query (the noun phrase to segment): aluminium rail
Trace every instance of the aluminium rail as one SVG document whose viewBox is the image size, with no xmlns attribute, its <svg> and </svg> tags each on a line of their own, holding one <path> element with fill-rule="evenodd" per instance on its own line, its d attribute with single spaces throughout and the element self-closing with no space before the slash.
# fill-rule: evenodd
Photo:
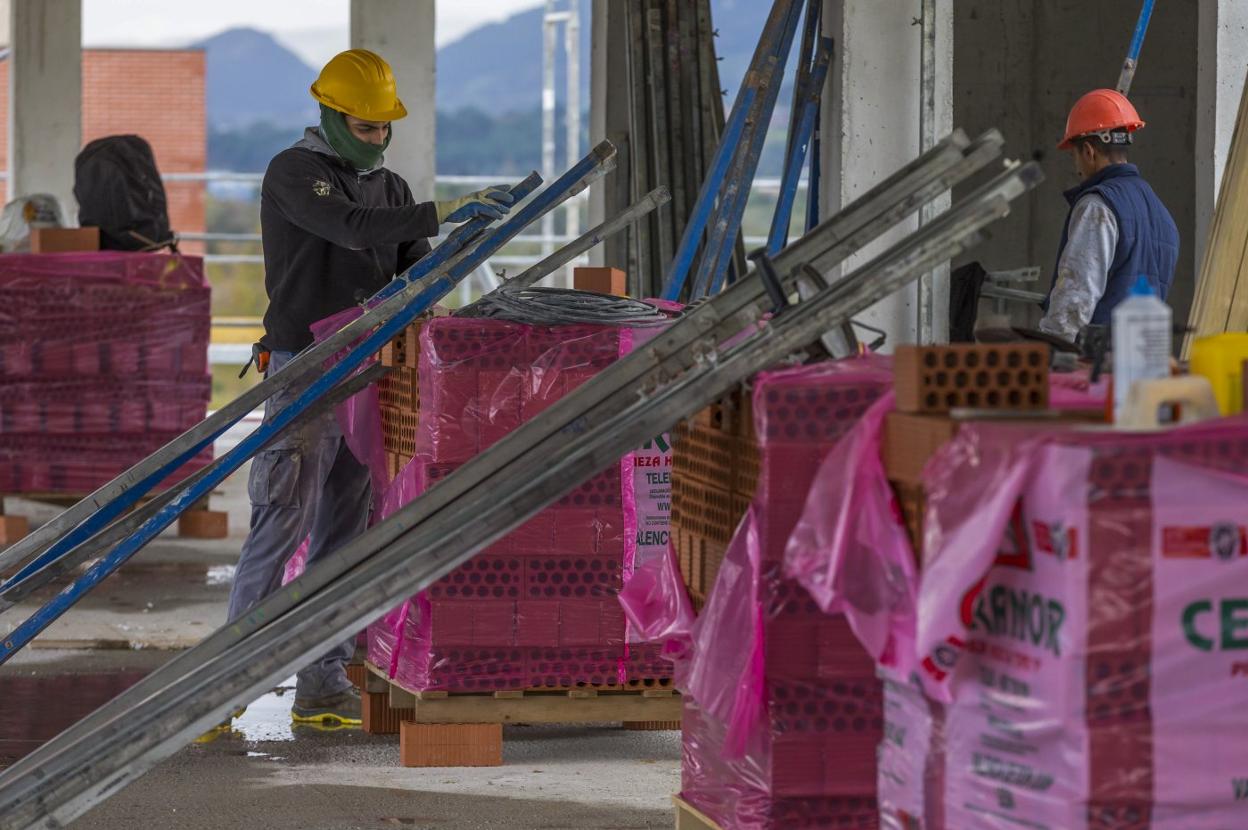
<svg viewBox="0 0 1248 830">
<path fill-rule="evenodd" d="M 284 430 L 299 413 L 340 382 L 475 268 L 478 259 L 490 254 L 482 249 L 501 244 L 544 213 L 613 168 L 615 151 L 608 141 L 603 143 L 469 251 L 463 244 L 415 282 L 397 279 L 377 294 L 378 306 L 290 362 L 302 359 L 308 370 L 293 378 L 300 381 L 315 371 L 318 375 L 294 401 L 268 419 L 216 463 L 213 473 L 193 481 L 135 531 L 0 642 L 0 665 L 15 653 L 211 489 L 266 444 L 269 437 Z M 66 533 L 4 586 L 10 588 L 61 558 L 149 490 L 163 476 L 160 471 L 143 482 L 147 487 L 131 486 L 103 504 L 79 526 Z M 181 444 L 178 465 L 202 446 L 194 430 L 166 447 Z M 327 370 L 318 364 L 346 348 L 345 353 Z M 246 394 L 201 423 L 200 428 L 250 395 Z M 315 354 L 321 359 L 309 364 L 307 356 Z M 273 379 L 286 374 L 286 366 Z M 368 327 L 360 333 L 362 319 Z"/>
<path fill-rule="evenodd" d="M 25 576 L 18 575 L 0 589 L 0 612 L 11 606 L 54 578 L 63 574 L 87 560 L 112 548 L 135 532 L 185 490 L 199 483 L 199 477 L 193 482 L 189 479 L 174 486 L 96 536 Z M 637 203 L 588 231 L 570 245 L 565 246 L 531 268 L 506 283 L 508 290 L 531 285 L 565 265 L 609 236 L 623 229 L 666 202 L 670 196 L 665 188 L 658 188 Z M 207 468 L 196 473 L 197 477 L 216 475 L 216 481 L 239 467 L 228 454 L 214 460 Z"/>
<path fill-rule="evenodd" d="M 91 717 L 90 727 L 71 730 L 0 775 L 0 819 L 9 827 L 58 827 L 117 790 L 238 703 L 251 698 L 343 632 L 357 629 L 396 601 L 425 586 L 625 452 L 765 366 L 770 365 L 905 284 L 934 261 L 953 256 L 978 239 L 981 228 L 1008 212 L 1008 203 L 1040 180 L 1037 166 L 1014 167 L 941 218 L 898 243 L 863 268 L 762 325 L 769 304 L 756 279 L 745 280 L 702 305 L 642 349 L 626 357 L 454 473 L 447 480 L 343 548 L 271 598 L 291 605 L 284 614 L 249 615 L 240 625 L 255 627 L 246 635 L 232 623 L 174 661 L 155 683 L 144 681 Z M 856 204 L 780 254 L 775 263 L 788 287 L 810 267 L 835 265 L 918 207 L 935 187 L 951 185 L 991 159 L 990 142 L 981 141 L 915 189 L 917 169 L 909 169 L 908 190 L 890 182 L 892 201 L 879 207 Z M 749 336 L 733 347 L 719 345 L 740 332 Z M 238 636 L 227 651 L 211 647 Z"/>
<path fill-rule="evenodd" d="M 983 166 L 1000 153 L 1001 136 L 991 131 L 972 144 L 958 131 L 929 152 L 871 190 L 820 227 L 836 242 L 820 255 L 800 240 L 792 247 L 817 268 L 827 270 L 926 202 Z M 285 614 L 307 595 L 326 586 L 335 576 L 333 567 L 316 567 L 262 601 L 255 614 L 241 617 L 208 637 L 191 652 L 184 652 L 134 686 L 129 694 L 140 697 L 155 694 L 195 664 L 224 654 L 263 625 Z M 759 312 L 755 306 L 766 298 L 765 289 L 754 279 L 737 285 L 710 304 L 714 312 L 698 305 L 683 324 L 662 335 L 670 350 L 692 355 L 703 334 L 742 314 L 754 319 Z M 58 741 L 71 742 L 113 718 L 124 706 L 120 699 L 103 706 L 62 733 Z M 10 776 L 42 764 L 52 749 L 45 745 L 13 764 L 5 773 Z M 621 383 L 638 385 L 650 368 L 644 365 L 620 379 L 621 369 L 612 367 L 613 374 Z M 805 272 L 797 277 L 785 275 L 785 288 L 809 279 Z"/>
<path fill-rule="evenodd" d="M 288 427 L 292 419 L 350 373 L 413 318 L 450 291 L 455 282 L 444 279 L 430 287 L 372 333 L 350 347 L 342 357 L 283 410 L 274 414 L 237 446 L 181 486 L 170 498 L 162 498 L 142 511 L 142 524 L 118 542 L 118 533 L 110 530 L 96 545 L 80 545 L 94 550 L 75 552 L 72 548 L 51 559 L 50 551 L 35 560 L 5 586 L 4 601 L 9 604 L 97 550 L 110 547 L 107 554 L 0 642 L 0 664 L 6 660 L 140 549 L 187 508 Z M 603 232 L 612 233 L 657 206 L 667 196 L 662 192 L 653 194 L 625 212 L 546 260 L 546 265 L 553 270 L 599 241 Z M 569 189 L 575 191 L 603 173 L 612 156 L 609 152 L 603 160 L 592 154 L 544 192 L 554 195 L 553 205 L 566 198 Z M 529 214 L 522 210 L 508 226 L 517 230 L 535 218 L 532 214 L 539 209 L 540 197 L 531 204 Z M 449 276 L 454 279 L 472 271 L 471 267 L 452 268 Z M 133 519 L 121 523 L 129 528 L 135 524 Z"/>
<path fill-rule="evenodd" d="M 34 532 L 0 553 L 0 571 L 5 571 L 41 552 L 61 553 L 88 538 L 135 503 L 155 485 L 276 393 L 319 372 L 321 364 L 381 320 L 387 319 L 399 307 L 397 302 L 362 317 L 336 335 L 302 352 L 274 373 L 136 465 L 102 486 Z M 474 220 L 459 228 L 440 246 L 390 284 L 407 296 L 414 296 L 419 290 L 416 283 L 433 270 L 449 263 L 489 224 L 483 220 Z M 532 192 L 541 181 L 535 173 L 511 189 L 526 195 Z"/>
</svg>

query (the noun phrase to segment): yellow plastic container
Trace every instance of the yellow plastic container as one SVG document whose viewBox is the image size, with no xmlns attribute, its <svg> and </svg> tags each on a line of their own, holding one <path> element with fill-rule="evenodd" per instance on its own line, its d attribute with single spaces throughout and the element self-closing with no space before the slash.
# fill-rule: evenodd
<svg viewBox="0 0 1248 830">
<path fill-rule="evenodd" d="M 1243 382 L 1244 364 L 1248 359 L 1248 333 L 1226 333 L 1195 339 L 1190 354 L 1190 373 L 1206 377 L 1212 386 L 1221 413 L 1226 416 L 1243 411 L 1244 393 Z"/>
</svg>

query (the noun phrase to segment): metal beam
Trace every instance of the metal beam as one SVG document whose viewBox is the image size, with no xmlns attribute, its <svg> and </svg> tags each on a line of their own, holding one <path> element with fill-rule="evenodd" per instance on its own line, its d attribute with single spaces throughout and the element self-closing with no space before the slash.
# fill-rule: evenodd
<svg viewBox="0 0 1248 830">
<path fill-rule="evenodd" d="M 335 580 L 219 657 L 199 663 L 193 671 L 156 693 L 124 693 L 133 705 L 72 743 L 57 739 L 40 767 L 16 767 L 0 775 L 0 810 L 15 827 L 48 826 L 74 818 L 122 786 L 224 714 L 232 704 L 267 688 L 300 662 L 401 599 L 437 579 L 540 509 L 632 448 L 756 372 L 815 339 L 824 328 L 843 323 L 885 293 L 893 292 L 935 261 L 955 255 L 978 240 L 980 229 L 1008 212 L 1009 203 L 1040 180 L 1037 165 L 1015 167 L 932 224 L 904 239 L 845 279 L 758 329 L 759 318 L 725 316 L 733 290 L 713 299 L 650 344 L 618 362 L 451 475 L 448 479 L 309 571 L 338 571 Z M 687 349 L 673 350 L 670 336 L 680 330 L 711 351 L 691 360 Z M 655 384 L 638 395 L 619 381 L 641 367 Z M 794 273 L 809 265 L 794 256 L 791 245 L 777 263 L 782 273 Z M 808 234 L 806 250 L 828 250 L 826 231 Z M 716 338 L 731 327 L 748 335 L 731 347 Z M 389 535 L 394 543 L 378 544 Z"/>
</svg>

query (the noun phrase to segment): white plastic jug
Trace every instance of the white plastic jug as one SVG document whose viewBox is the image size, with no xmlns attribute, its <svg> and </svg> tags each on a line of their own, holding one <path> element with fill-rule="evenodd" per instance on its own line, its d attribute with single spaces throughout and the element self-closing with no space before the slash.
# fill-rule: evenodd
<svg viewBox="0 0 1248 830">
<path fill-rule="evenodd" d="M 1114 411 L 1115 424 L 1122 419 L 1133 385 L 1138 381 L 1169 377 L 1172 348 L 1172 313 L 1170 307 L 1156 296 L 1147 278 L 1141 275 L 1131 290 L 1130 295 L 1116 306 L 1112 313 Z"/>
</svg>

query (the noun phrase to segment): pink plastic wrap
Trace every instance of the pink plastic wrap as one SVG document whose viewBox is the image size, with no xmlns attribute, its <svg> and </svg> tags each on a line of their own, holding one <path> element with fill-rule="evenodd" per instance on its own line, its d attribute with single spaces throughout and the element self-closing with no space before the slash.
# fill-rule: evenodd
<svg viewBox="0 0 1248 830">
<path fill-rule="evenodd" d="M 1104 409 L 1109 392 L 1110 376 L 1106 373 L 1095 383 L 1091 383 L 1090 374 L 1085 368 L 1072 372 L 1054 372 L 1050 374 L 1050 393 L 1049 404 L 1051 408 L 1060 410 L 1083 409 Z"/>
<path fill-rule="evenodd" d="M 670 676 L 670 664 L 659 659 L 659 646 L 628 645 L 624 613 L 617 597 L 636 556 L 638 528 L 651 525 L 651 517 L 624 501 L 635 469 L 631 459 L 611 466 L 369 628 L 369 659 L 409 688 L 473 691 L 612 683 Z M 538 327 L 493 320 L 438 318 L 426 324 L 421 332 L 420 404 L 415 457 L 392 482 L 379 511 L 386 517 L 618 359 L 631 343 L 618 329 L 592 326 Z"/>
<path fill-rule="evenodd" d="M 695 617 L 695 613 L 684 584 L 675 552 L 670 545 L 662 555 L 651 559 L 636 568 L 620 593 L 620 600 L 629 623 L 644 641 L 673 645 L 673 653 L 681 653 L 687 644 Z"/>
<path fill-rule="evenodd" d="M 686 692 L 681 796 L 723 826 L 735 830 L 831 827 L 876 828 L 876 755 L 883 728 L 881 687 L 871 657 L 861 648 L 843 616 L 824 614 L 801 586 L 782 575 L 784 545 L 800 515 L 808 489 L 822 461 L 893 380 L 886 359 L 866 357 L 759 374 L 754 383 L 753 407 L 760 452 L 760 471 L 755 500 L 728 549 L 707 604 L 692 628 L 691 658 L 678 664 L 677 682 Z"/>
<path fill-rule="evenodd" d="M 1206 830 L 1248 826 L 1244 771 L 1248 766 L 1248 729 L 1240 728 L 1248 637 L 1248 500 L 1248 421 L 1229 419 L 1185 429 L 1146 435 L 1110 433 L 1055 433 L 1020 442 L 1017 431 L 984 425 L 963 431 L 941 454 L 931 496 L 932 556 L 919 593 L 918 642 L 928 688 L 951 693 L 954 702 L 942 708 L 944 745 L 937 745 L 944 782 L 932 799 L 944 805 L 937 828 L 998 828 L 1014 815 L 1051 828 L 1165 828 Z M 1001 497 L 974 504 L 963 497 L 968 484 L 985 480 L 999 483 Z M 969 531 L 974 526 L 1004 530 L 1000 545 L 987 546 Z M 1002 736 L 986 747 L 985 735 Z"/>
<path fill-rule="evenodd" d="M 391 483 L 386 459 L 379 405 L 377 384 L 371 385 L 335 407 L 335 414 L 348 446 L 356 458 L 369 468 L 374 494 L 384 493 Z M 318 343 L 360 317 L 364 311 L 359 307 L 352 307 L 315 323 L 311 327 L 314 338 Z M 374 357 L 364 361 L 355 373 L 364 371 L 377 361 Z M 331 365 L 339 358 L 335 354 L 326 364 Z"/>
<path fill-rule="evenodd" d="M 1239 727 L 1248 640 L 1248 532 L 1248 420 L 1227 419 L 1189 428 L 1145 434 L 968 423 L 927 465 L 926 556 L 912 614 L 899 601 L 892 620 L 913 619 L 916 653 L 885 668 L 886 738 L 880 747 L 880 802 L 884 827 L 931 830 L 1003 830 L 1022 826 L 1058 830 L 1220 830 L 1248 825 L 1248 731 Z M 805 546 L 831 545 L 839 497 L 821 480 L 812 491 L 804 524 L 789 547 L 790 567 L 801 564 Z M 828 593 L 855 605 L 854 590 Z M 823 528 L 814 516 L 830 516 Z M 888 573 L 877 565 L 864 573 Z"/>
<path fill-rule="evenodd" d="M 880 443 L 885 416 L 896 407 L 892 391 L 881 397 L 830 454 L 809 489 L 805 510 L 786 545 L 785 573 L 799 581 L 825 612 L 844 614 L 863 645 L 876 660 L 905 676 L 913 666 L 915 617 L 918 577 L 914 554 L 880 458 Z"/>
<path fill-rule="evenodd" d="M 892 393 L 879 400 L 828 458 L 810 488 L 804 513 L 787 543 L 784 571 L 803 585 L 826 612 L 845 614 L 861 642 L 880 664 L 904 678 L 916 667 L 915 631 L 919 576 L 913 547 L 901 520 L 900 510 L 884 470 L 880 452 L 885 417 L 896 407 Z M 1051 375 L 1050 398 L 1055 409 L 1102 409 L 1107 383 L 1090 384 L 1085 372 Z M 1017 499 L 1017 480 L 1006 481 L 1010 471 L 1000 470 L 1000 476 L 983 475 L 978 486 L 965 488 L 957 495 L 972 506 L 985 497 L 1003 504 Z M 968 525 L 965 532 L 979 539 L 1001 539 L 1005 521 L 991 531 L 977 525 Z M 1033 426 L 1015 434 L 1028 438 L 1036 433 Z M 1021 451 L 1025 445 L 1001 448 L 1007 452 Z"/>
<path fill-rule="evenodd" d="M 113 252 L 0 256 L 0 491 L 82 493 L 96 489 L 204 418 L 211 390 L 206 360 L 210 325 L 210 294 L 199 257 Z M 207 448 L 170 477 L 167 483 L 183 478 L 212 460 Z"/>
</svg>

